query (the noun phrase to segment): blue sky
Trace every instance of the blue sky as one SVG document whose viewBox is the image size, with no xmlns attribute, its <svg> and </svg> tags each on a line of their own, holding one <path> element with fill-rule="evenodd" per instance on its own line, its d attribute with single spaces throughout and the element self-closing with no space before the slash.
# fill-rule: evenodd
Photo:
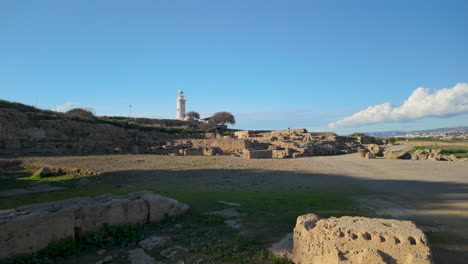
<svg viewBox="0 0 468 264">
<path fill-rule="evenodd" d="M 303 127 L 313 130 L 330 130 L 328 124 L 343 119 L 368 107 L 389 102 L 398 107 L 419 87 L 434 89 L 452 88 L 458 83 L 468 83 L 468 1 L 462 1 L 219 1 L 123 1 L 115 0 L 85 1 L 0 1 L 0 98 L 52 109 L 71 102 L 81 106 L 93 107 L 98 115 L 128 115 L 128 105 L 132 105 L 133 116 L 175 118 L 175 101 L 178 89 L 184 89 L 187 99 L 187 109 L 198 111 L 205 116 L 217 111 L 231 111 L 236 115 L 238 123 L 235 127 L 249 129 L 280 129 L 290 127 Z M 401 121 L 394 121 L 339 128 L 337 132 L 422 129 L 468 124 L 468 113 L 462 112 L 444 117 L 430 117 Z"/>
</svg>

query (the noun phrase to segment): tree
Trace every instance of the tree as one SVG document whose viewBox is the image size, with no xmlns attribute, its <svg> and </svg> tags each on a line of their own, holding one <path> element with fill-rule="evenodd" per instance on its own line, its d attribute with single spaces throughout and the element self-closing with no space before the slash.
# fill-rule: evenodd
<svg viewBox="0 0 468 264">
<path fill-rule="evenodd" d="M 199 113 L 194 111 L 191 111 L 186 113 L 186 117 L 191 120 L 195 120 L 200 119 L 200 115 Z"/>
<path fill-rule="evenodd" d="M 236 123 L 235 118 L 231 113 L 227 112 L 217 112 L 209 119 L 210 123 L 213 123 L 218 125 L 222 125 L 229 124 L 233 125 Z"/>
</svg>

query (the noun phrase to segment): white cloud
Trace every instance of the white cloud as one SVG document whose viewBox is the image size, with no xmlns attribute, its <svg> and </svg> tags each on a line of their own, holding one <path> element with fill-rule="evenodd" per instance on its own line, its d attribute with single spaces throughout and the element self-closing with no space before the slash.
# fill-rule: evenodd
<svg viewBox="0 0 468 264">
<path fill-rule="evenodd" d="M 329 124 L 329 129 L 334 129 L 346 127 L 355 127 L 363 125 L 386 122 L 392 122 L 414 120 L 429 117 L 445 117 L 468 113 L 468 83 L 459 83 L 452 88 L 448 88 L 432 91 L 427 88 L 419 87 L 412 93 L 402 106 L 398 107 L 394 107 L 391 103 L 386 103 L 379 105 L 371 106 L 363 110 L 341 120 Z"/>
<path fill-rule="evenodd" d="M 86 107 L 82 106 L 78 103 L 70 102 L 65 102 L 64 104 L 55 106 L 55 109 L 53 110 L 60 112 L 66 112 L 72 109 L 76 108 L 80 108 L 88 110 L 94 113 L 94 108 L 92 107 Z"/>
</svg>

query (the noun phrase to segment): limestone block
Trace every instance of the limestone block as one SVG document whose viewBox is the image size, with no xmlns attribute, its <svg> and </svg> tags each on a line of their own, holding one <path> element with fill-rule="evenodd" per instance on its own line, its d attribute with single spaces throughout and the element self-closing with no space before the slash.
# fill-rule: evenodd
<svg viewBox="0 0 468 264">
<path fill-rule="evenodd" d="M 375 156 L 372 152 L 367 152 L 364 157 L 367 159 L 375 159 L 376 158 L 376 154 Z"/>
<path fill-rule="evenodd" d="M 388 159 L 411 159 L 411 154 L 407 152 L 384 152 L 384 157 Z"/>
<path fill-rule="evenodd" d="M 379 157 L 383 157 L 384 153 L 384 149 L 378 145 L 376 144 L 371 144 L 367 146 L 367 148 L 369 151 L 370 152 L 375 156 Z"/>
<path fill-rule="evenodd" d="M 282 159 L 283 158 L 287 158 L 291 156 L 291 152 L 289 148 L 282 150 L 272 150 L 272 158 Z"/>
<path fill-rule="evenodd" d="M 216 156 L 214 155 L 222 154 L 222 150 L 220 148 L 216 147 L 205 147 L 207 148 L 203 148 L 203 155 L 208 156 Z"/>
<path fill-rule="evenodd" d="M 188 205 L 179 202 L 173 199 L 157 195 L 150 193 L 142 193 L 140 197 L 145 201 L 148 206 L 149 210 L 149 222 L 157 222 L 163 219 L 168 216 L 176 216 L 181 214 L 185 212 L 189 209 Z"/>
<path fill-rule="evenodd" d="M 185 148 L 187 149 L 183 149 L 183 155 L 186 156 L 199 156 L 203 155 L 203 150 L 200 148 Z"/>
<path fill-rule="evenodd" d="M 47 212 L 41 211 L 29 213 L 23 215 L 13 216 L 6 221 L 7 218 L 0 217 L 0 259 L 11 257 L 18 254 L 26 254 L 33 253 L 48 246 L 50 242 L 60 240 L 69 237 L 74 237 L 75 218 L 73 209 L 67 208 L 56 212 Z"/>
<path fill-rule="evenodd" d="M 271 159 L 272 157 L 272 151 L 270 150 L 252 150 L 246 149 L 242 151 L 243 153 L 242 157 L 248 159 Z"/>
<path fill-rule="evenodd" d="M 292 260 L 297 264 L 343 263 L 350 264 L 379 264 L 397 263 L 408 264 L 432 264 L 431 254 L 425 234 L 410 221 L 405 221 L 382 219 L 374 219 L 362 217 L 348 217 L 320 219 L 314 214 L 299 216 L 294 231 L 294 246 Z"/>
</svg>

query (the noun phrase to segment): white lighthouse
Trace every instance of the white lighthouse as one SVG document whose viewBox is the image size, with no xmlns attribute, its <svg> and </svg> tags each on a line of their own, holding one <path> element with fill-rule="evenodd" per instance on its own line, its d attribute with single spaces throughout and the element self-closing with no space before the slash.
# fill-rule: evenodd
<svg viewBox="0 0 468 264">
<path fill-rule="evenodd" d="M 180 120 L 184 119 L 185 117 L 185 110 L 186 112 L 185 103 L 186 102 L 182 88 L 179 92 L 177 100 L 176 99 L 177 105 L 177 119 Z"/>
</svg>

